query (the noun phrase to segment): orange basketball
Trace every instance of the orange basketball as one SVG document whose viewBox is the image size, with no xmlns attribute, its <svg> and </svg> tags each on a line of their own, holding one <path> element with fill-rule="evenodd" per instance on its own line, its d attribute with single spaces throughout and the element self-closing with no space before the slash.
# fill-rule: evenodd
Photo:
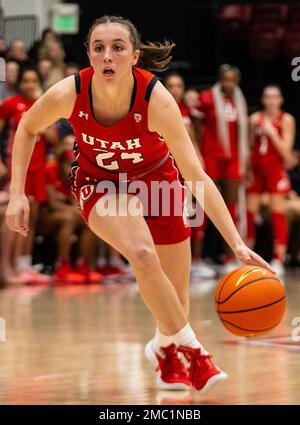
<svg viewBox="0 0 300 425">
<path fill-rule="evenodd" d="M 281 322 L 286 308 L 286 297 L 284 288 L 277 276 L 263 268 L 254 266 L 246 266 L 234 270 L 223 277 L 215 291 L 215 305 L 216 311 L 223 325 L 232 333 L 239 336 L 244 336 L 251 337 L 265 334 L 269 332 Z"/>
</svg>

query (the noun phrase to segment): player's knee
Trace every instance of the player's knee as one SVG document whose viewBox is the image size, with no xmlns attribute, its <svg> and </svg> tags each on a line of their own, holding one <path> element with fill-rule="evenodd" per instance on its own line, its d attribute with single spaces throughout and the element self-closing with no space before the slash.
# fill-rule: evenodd
<svg viewBox="0 0 300 425">
<path fill-rule="evenodd" d="M 131 247 L 128 257 L 129 262 L 135 267 L 146 269 L 153 267 L 158 263 L 158 257 L 155 251 L 155 248 L 150 246 L 144 245 L 138 245 L 138 243 L 136 247 Z"/>
</svg>

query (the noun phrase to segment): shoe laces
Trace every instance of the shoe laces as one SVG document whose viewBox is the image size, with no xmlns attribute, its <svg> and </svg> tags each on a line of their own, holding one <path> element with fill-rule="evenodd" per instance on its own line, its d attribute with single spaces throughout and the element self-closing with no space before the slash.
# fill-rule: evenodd
<svg viewBox="0 0 300 425">
<path fill-rule="evenodd" d="M 175 344 L 172 344 L 167 347 L 161 347 L 160 350 L 164 353 L 164 357 L 161 357 L 158 355 L 159 364 L 156 369 L 156 371 L 164 369 L 163 370 L 164 374 L 170 375 L 168 374 L 170 374 L 186 372 L 185 367 L 182 361 L 179 357 L 177 352 L 177 348 Z"/>
<path fill-rule="evenodd" d="M 190 364 L 189 368 L 190 376 L 191 381 L 195 380 L 196 377 L 203 373 L 206 369 L 210 367 L 210 362 L 208 362 L 211 357 L 212 359 L 212 354 L 205 354 L 201 353 L 201 349 L 199 348 L 185 347 L 178 347 L 178 351 L 182 352 L 187 360 L 188 360 Z"/>
</svg>

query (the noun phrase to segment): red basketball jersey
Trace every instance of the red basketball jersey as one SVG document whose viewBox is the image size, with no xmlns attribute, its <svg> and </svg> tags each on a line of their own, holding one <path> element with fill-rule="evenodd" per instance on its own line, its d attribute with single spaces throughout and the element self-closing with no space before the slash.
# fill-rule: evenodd
<svg viewBox="0 0 300 425">
<path fill-rule="evenodd" d="M 263 111 L 259 113 L 258 121 L 255 127 L 255 139 L 253 149 L 252 157 L 252 161 L 254 166 L 263 167 L 278 167 L 282 168 L 284 165 L 283 160 L 281 156 L 273 144 L 269 137 L 264 134 L 262 128 L 265 118 Z M 282 135 L 282 123 L 284 112 L 281 112 L 279 116 L 276 119 L 272 120 L 272 124 L 280 136 Z"/>
<path fill-rule="evenodd" d="M 199 93 L 199 101 L 200 105 L 198 109 L 203 115 L 203 131 L 201 136 L 200 149 L 204 156 L 209 156 L 225 158 L 226 157 L 221 140 L 219 140 L 217 118 L 212 89 L 207 89 Z M 225 95 L 224 102 L 225 100 L 224 111 L 225 119 L 228 125 L 230 145 L 230 158 L 238 158 L 238 113 L 231 97 Z"/>
<path fill-rule="evenodd" d="M 158 78 L 148 71 L 138 68 L 133 68 L 134 85 L 129 113 L 113 126 L 103 126 L 96 119 L 93 112 L 92 99 L 92 87 L 91 82 L 93 74 L 93 68 L 89 67 L 81 71 L 75 77 L 77 97 L 72 114 L 69 119 L 73 127 L 76 138 L 75 149 L 76 162 L 85 174 L 94 178 L 118 179 L 119 173 L 127 173 L 128 180 L 141 177 L 155 169 L 166 160 L 169 154 L 169 150 L 163 138 L 156 132 L 151 132 L 148 128 L 148 106 L 151 92 Z"/>
</svg>

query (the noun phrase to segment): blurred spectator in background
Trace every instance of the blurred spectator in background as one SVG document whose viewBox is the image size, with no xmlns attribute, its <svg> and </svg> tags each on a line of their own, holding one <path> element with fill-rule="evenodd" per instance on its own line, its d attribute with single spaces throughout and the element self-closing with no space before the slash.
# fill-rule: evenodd
<svg viewBox="0 0 300 425">
<path fill-rule="evenodd" d="M 206 173 L 218 184 L 233 220 L 236 225 L 238 224 L 238 205 L 240 184 L 245 175 L 248 158 L 248 126 L 247 105 L 243 94 L 239 86 L 240 77 L 240 73 L 238 69 L 232 65 L 224 64 L 219 68 L 218 77 L 218 82 L 212 87 L 199 93 L 199 104 L 198 109 L 201 113 L 203 125 L 202 132 L 200 139 L 200 149 L 204 159 L 205 169 Z M 234 260 L 228 247 L 226 244 L 225 249 L 223 273 L 227 273 L 238 266 Z"/>
<path fill-rule="evenodd" d="M 180 110 L 187 131 L 195 147 L 197 153 L 203 166 L 203 159 L 199 151 L 199 149 L 195 134 L 194 128 L 190 111 L 184 101 L 185 95 L 185 83 L 183 77 L 179 73 L 172 71 L 165 76 L 164 84 L 167 89 L 172 95 L 176 101 Z M 203 232 L 203 225 L 199 227 L 192 227 L 192 234 L 191 241 L 192 245 L 193 261 L 192 272 L 193 276 L 197 275 L 198 277 L 209 278 L 215 277 L 216 273 L 209 265 L 201 261 L 201 242 L 197 243 L 199 239 L 196 235 L 199 235 L 199 232 Z M 194 199 L 194 208 L 197 202 Z M 197 97 L 198 99 L 198 93 L 196 93 Z"/>
<path fill-rule="evenodd" d="M 7 50 L 8 48 L 6 40 L 4 38 L 0 37 L 0 57 L 1 57 L 5 58 L 7 54 Z"/>
<path fill-rule="evenodd" d="M 43 30 L 42 35 L 40 40 L 35 41 L 35 42 L 32 46 L 29 51 L 29 55 L 32 60 L 36 62 L 38 61 L 40 49 L 49 41 L 60 41 L 60 40 L 59 36 L 50 28 L 48 27 Z"/>
<path fill-rule="evenodd" d="M 102 277 L 99 273 L 92 271 L 91 267 L 91 263 L 95 255 L 97 238 L 85 223 L 75 202 L 75 198 L 72 194 L 68 177 L 74 157 L 73 146 L 75 136 L 69 135 L 63 138 L 57 149 L 56 159 L 48 162 L 46 166 L 47 184 L 47 202 L 42 208 L 38 226 L 39 230 L 39 234 L 44 236 L 55 235 L 57 243 L 58 257 L 54 278 L 56 284 L 81 283 L 99 283 Z M 72 238 L 76 233 L 79 239 L 78 246 L 78 254 L 75 268 L 71 263 L 71 256 Z"/>
<path fill-rule="evenodd" d="M 2 229 L 3 234 L 2 241 L 1 271 L 3 280 L 9 283 L 25 282 L 30 283 L 45 283 L 49 282 L 49 277 L 36 272 L 32 267 L 32 251 L 35 232 L 35 226 L 38 216 L 40 204 L 45 201 L 46 197 L 45 189 L 46 179 L 45 169 L 46 153 L 46 131 L 37 138 L 31 160 L 28 169 L 25 185 L 25 191 L 31 203 L 30 210 L 30 216 L 29 233 L 27 239 L 9 230 L 4 222 Z M 31 67 L 26 67 L 20 73 L 18 83 L 19 94 L 13 97 L 6 99 L 0 106 L 0 130 L 4 128 L 6 122 L 10 122 L 10 133 L 8 142 L 7 157 L 6 163 L 8 170 L 8 182 L 9 184 L 11 161 L 11 155 L 14 136 L 18 125 L 23 115 L 35 102 L 41 93 L 40 78 L 36 69 Z"/>
<path fill-rule="evenodd" d="M 5 191 L 1 190 L 1 187 L 0 189 L 0 240 L 2 240 L 2 224 L 5 216 L 5 212 L 8 204 L 9 198 L 9 193 Z M 3 282 L 1 275 L 1 271 L 0 274 L 0 284 L 1 286 L 6 282 Z M 1 257 L 1 250 L 2 248 L 0 243 L 0 245 L 0 259 Z M 1 175 L 0 177 L 0 185 L 1 183 Z"/>
<path fill-rule="evenodd" d="M 44 83 L 44 89 L 46 90 L 54 84 L 64 78 L 66 66 L 64 61 L 65 57 L 65 52 L 62 44 L 60 41 L 52 40 L 48 40 L 40 47 L 39 52 L 39 61 L 45 59 L 51 61 L 52 67 L 50 71 L 47 79 Z"/>
<path fill-rule="evenodd" d="M 80 68 L 78 64 L 74 62 L 70 62 L 66 64 L 65 73 L 65 77 L 67 77 L 73 75 L 77 72 L 79 72 Z"/>
<path fill-rule="evenodd" d="M 9 97 L 13 96 L 17 94 L 17 83 L 19 71 L 19 67 L 20 68 L 18 63 L 14 61 L 8 61 L 7 63 L 6 61 L 5 74 L 5 82 L 1 83 L 0 86 L 0 102 L 1 102 L 8 97 Z"/>
<path fill-rule="evenodd" d="M 164 80 L 164 84 L 167 89 L 172 95 L 176 101 L 180 110 L 186 128 L 190 137 L 194 144 L 196 144 L 195 132 L 193 127 L 190 113 L 187 107 L 184 102 L 185 84 L 183 77 L 178 73 L 174 71 L 168 73 Z"/>
<path fill-rule="evenodd" d="M 8 61 L 14 61 L 18 63 L 20 65 L 24 65 L 28 63 L 29 58 L 25 44 L 22 40 L 16 39 L 11 42 L 11 43 L 7 52 L 6 59 Z"/>
<path fill-rule="evenodd" d="M 6 98 L 14 96 L 17 94 L 17 83 L 19 72 L 19 63 L 12 61 L 7 61 L 5 69 L 5 82 L 0 82 L 0 103 L 2 103 Z M 8 122 L 3 128 L 0 134 L 0 177 L 6 175 L 7 170 L 5 164 L 4 165 L 6 154 L 6 141 L 8 138 L 9 127 Z"/>
<path fill-rule="evenodd" d="M 269 193 L 270 197 L 270 211 L 273 234 L 274 248 L 273 258 L 271 264 L 273 268 L 279 276 L 284 274 L 284 260 L 286 252 L 288 240 L 288 232 L 285 214 L 286 208 L 285 199 L 286 195 L 291 189 L 289 178 L 285 170 L 285 161 L 291 162 L 292 150 L 294 144 L 295 134 L 295 120 L 292 116 L 281 109 L 284 100 L 279 86 L 275 85 L 269 85 L 264 88 L 262 95 L 262 100 L 263 110 L 256 112 L 250 116 L 250 143 L 252 148 L 251 161 L 251 171 L 248 176 L 249 181 L 247 189 L 247 200 L 248 244 L 253 247 L 255 239 L 255 217 L 259 210 L 262 193 Z"/>
<path fill-rule="evenodd" d="M 200 138 L 201 124 L 201 116 L 202 116 L 198 109 L 200 103 L 199 102 L 199 94 L 198 92 L 195 88 L 191 87 L 189 88 L 188 88 L 184 94 L 184 102 L 188 109 L 191 117 L 194 128 L 196 141 L 198 142 Z"/>
<path fill-rule="evenodd" d="M 53 66 L 52 62 L 48 59 L 42 59 L 37 62 L 37 68 L 41 78 L 41 83 L 43 91 L 44 93 L 49 86 L 50 86 L 49 81 L 51 77 L 51 72 L 53 68 Z"/>
<path fill-rule="evenodd" d="M 98 242 L 100 246 L 100 254 L 97 260 L 97 270 L 100 274 L 104 276 L 118 275 L 127 274 L 128 268 L 126 270 L 125 264 L 122 257 L 120 253 L 104 241 L 100 240 Z"/>
</svg>

